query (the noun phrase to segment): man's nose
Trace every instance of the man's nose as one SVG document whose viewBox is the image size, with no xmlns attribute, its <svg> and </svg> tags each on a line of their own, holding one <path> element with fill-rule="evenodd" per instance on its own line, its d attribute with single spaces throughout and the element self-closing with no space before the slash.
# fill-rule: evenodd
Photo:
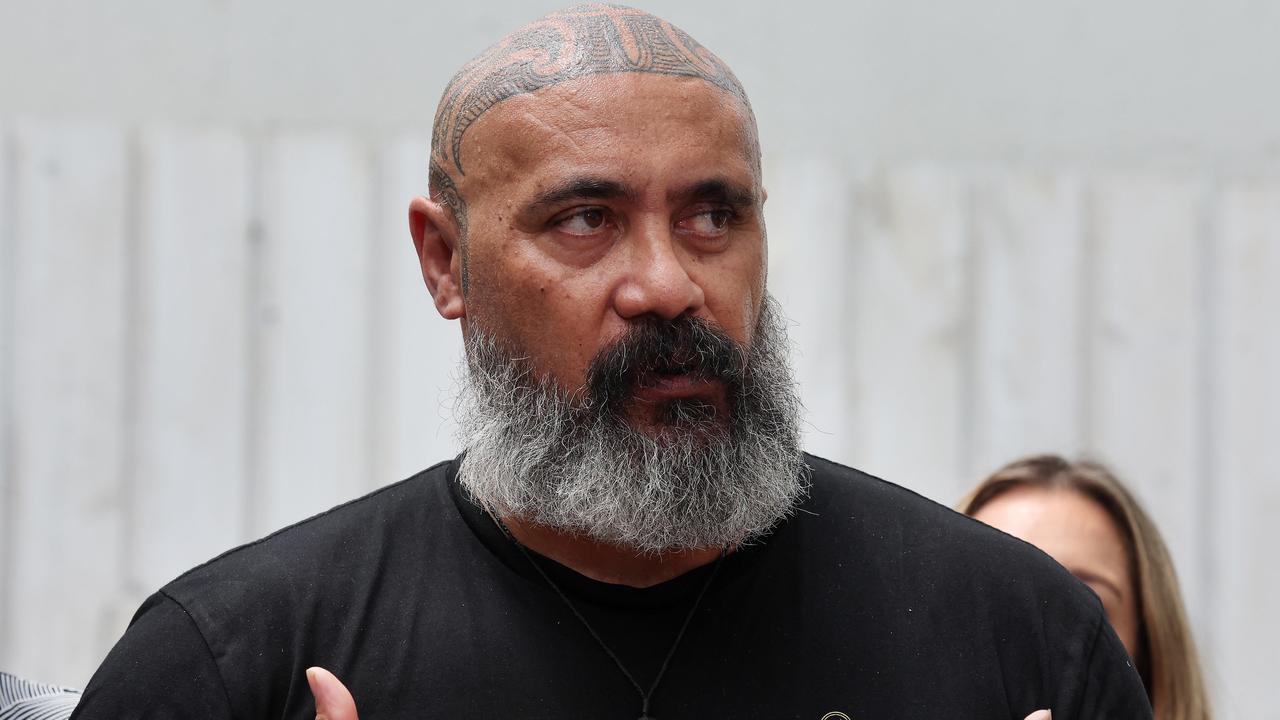
<svg viewBox="0 0 1280 720">
<path fill-rule="evenodd" d="M 631 236 L 626 239 L 629 245 L 626 257 L 625 277 L 615 290 L 614 307 L 619 316 L 628 319 L 650 314 L 669 320 L 686 313 L 694 314 L 702 309 L 705 300 L 702 288 L 690 274 L 687 265 L 692 260 L 678 245 L 670 227 L 663 223 L 652 223 L 651 225 L 632 228 Z"/>
</svg>

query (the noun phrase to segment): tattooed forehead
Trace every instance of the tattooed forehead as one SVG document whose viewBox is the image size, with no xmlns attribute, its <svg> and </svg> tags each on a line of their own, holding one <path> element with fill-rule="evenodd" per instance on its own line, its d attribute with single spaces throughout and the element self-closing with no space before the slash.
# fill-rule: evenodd
<svg viewBox="0 0 1280 720">
<path fill-rule="evenodd" d="M 432 164 L 440 168 L 451 166 L 464 175 L 461 151 L 464 134 L 481 115 L 505 99 L 590 75 L 634 72 L 703 79 L 734 95 L 750 113 L 750 105 L 738 80 L 723 62 L 686 33 L 665 20 L 634 8 L 590 3 L 555 12 L 517 30 L 465 65 L 450 82 L 437 109 L 432 136 Z"/>
</svg>

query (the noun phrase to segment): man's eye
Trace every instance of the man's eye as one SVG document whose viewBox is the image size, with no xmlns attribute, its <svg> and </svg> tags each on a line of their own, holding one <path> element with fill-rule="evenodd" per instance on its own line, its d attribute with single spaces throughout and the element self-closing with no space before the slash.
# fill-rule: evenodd
<svg viewBox="0 0 1280 720">
<path fill-rule="evenodd" d="M 557 227 L 564 232 L 573 235 L 591 235 L 600 231 L 607 223 L 608 218 L 605 210 L 601 208 L 588 208 L 576 212 L 561 219 L 556 222 Z"/>
<path fill-rule="evenodd" d="M 733 218 L 733 211 L 724 208 L 705 211 L 690 217 L 686 225 L 688 229 L 698 234 L 714 236 L 723 234 Z"/>
</svg>

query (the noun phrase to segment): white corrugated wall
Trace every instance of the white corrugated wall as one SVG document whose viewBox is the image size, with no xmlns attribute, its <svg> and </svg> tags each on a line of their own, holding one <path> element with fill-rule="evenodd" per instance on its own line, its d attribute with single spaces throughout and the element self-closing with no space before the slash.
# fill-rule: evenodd
<svg viewBox="0 0 1280 720">
<path fill-rule="evenodd" d="M 438 318 L 424 290 L 404 224 L 406 201 L 425 187 L 425 138 L 300 131 L 12 122 L 0 129 L 0 382 L 3 428 L 0 469 L 0 667 L 42 680 L 82 686 L 143 597 L 163 582 L 217 552 L 418 470 L 454 452 L 449 399 L 459 351 L 458 328 Z M 789 316 L 814 451 L 896 481 L 948 505 L 985 473 L 1021 454 L 1044 450 L 1093 455 L 1114 464 L 1156 517 L 1172 548 L 1224 718 L 1277 717 L 1268 692 L 1280 642 L 1276 611 L 1280 502 L 1280 173 L 1216 173 L 1137 167 L 1106 169 L 1023 165 L 859 164 L 810 156 L 766 159 L 772 288 Z"/>
</svg>

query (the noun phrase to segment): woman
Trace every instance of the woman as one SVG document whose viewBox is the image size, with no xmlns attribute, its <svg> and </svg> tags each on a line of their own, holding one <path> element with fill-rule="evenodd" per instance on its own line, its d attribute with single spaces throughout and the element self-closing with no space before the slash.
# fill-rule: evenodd
<svg viewBox="0 0 1280 720">
<path fill-rule="evenodd" d="M 1194 643 L 1185 614 L 1172 561 L 1158 531 L 1136 500 L 1104 465 L 1087 462 L 1072 463 L 1052 454 L 1016 460 L 987 478 L 962 501 L 960 511 L 1039 547 L 1091 587 L 1102 601 L 1106 614 L 1133 659 L 1147 689 L 1157 720 L 1209 720 L 1211 713 Z"/>
</svg>

